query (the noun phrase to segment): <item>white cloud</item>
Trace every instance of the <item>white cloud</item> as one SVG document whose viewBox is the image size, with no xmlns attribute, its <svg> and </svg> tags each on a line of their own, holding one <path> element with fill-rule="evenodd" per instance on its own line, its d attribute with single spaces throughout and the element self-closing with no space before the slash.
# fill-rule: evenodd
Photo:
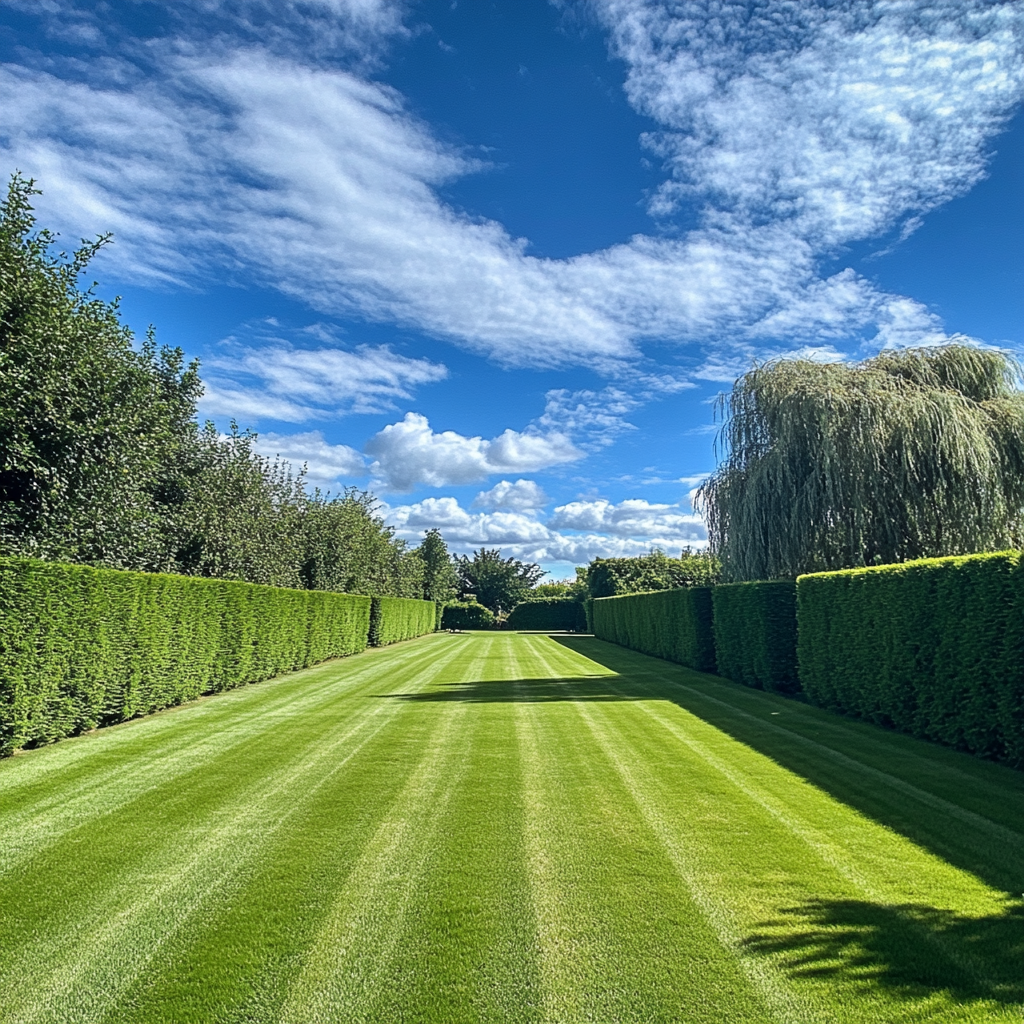
<svg viewBox="0 0 1024 1024">
<path fill-rule="evenodd" d="M 446 378 L 447 368 L 425 359 L 412 359 L 392 352 L 387 346 L 358 346 L 354 351 L 337 348 L 302 349 L 281 342 L 249 348 L 235 345 L 240 351 L 206 361 L 213 372 L 204 373 L 208 393 L 203 402 L 204 410 L 237 416 L 248 415 L 297 422 L 343 413 L 371 413 L 394 409 L 394 399 L 411 399 L 414 387 Z"/>
<path fill-rule="evenodd" d="M 490 489 L 479 493 L 474 500 L 473 507 L 489 510 L 499 510 L 519 512 L 526 512 L 543 508 L 550 500 L 539 485 L 534 481 L 519 478 L 514 484 L 504 479 Z"/>
<path fill-rule="evenodd" d="M 707 342 L 717 347 L 868 340 L 889 344 L 943 340 L 941 323 L 917 302 L 882 292 L 849 270 L 822 281 L 817 261 L 848 241 L 895 230 L 970 187 L 984 172 L 987 143 L 1020 101 L 1024 84 L 1024 4 L 975 0 L 914 0 L 855 4 L 682 4 L 647 0 L 601 0 L 599 8 L 616 53 L 627 63 L 629 100 L 664 128 L 646 141 L 663 156 L 670 177 L 652 208 L 665 217 L 682 197 L 701 205 L 700 225 L 680 237 L 636 237 L 612 248 L 563 260 L 536 259 L 498 223 L 457 212 L 439 198 L 438 185 L 482 166 L 435 136 L 409 113 L 397 91 L 349 72 L 307 65 L 299 47 L 258 48 L 246 33 L 209 51 L 189 46 L 150 55 L 161 73 L 144 75 L 125 59 L 50 66 L 48 71 L 8 65 L 0 73 L 4 103 L 0 147 L 5 162 L 37 176 L 49 191 L 41 206 L 46 218 L 77 237 L 113 228 L 121 242 L 109 255 L 123 275 L 181 281 L 244 271 L 321 310 L 404 324 L 455 340 L 509 364 L 581 363 L 619 371 L 644 338 Z M 393 9 L 382 3 L 323 3 L 375 23 Z"/>
<path fill-rule="evenodd" d="M 565 533 L 585 521 L 584 513 L 559 515 L 560 510 L 545 523 L 535 515 L 512 512 L 473 513 L 463 509 L 454 497 L 441 497 L 386 509 L 386 519 L 401 537 L 415 542 L 427 529 L 437 527 L 452 550 L 465 553 L 482 546 L 500 547 L 503 554 L 530 561 L 582 564 L 596 557 L 623 557 L 640 555 L 656 547 L 673 554 L 685 546 L 700 548 L 706 545 L 706 533 L 697 517 L 672 512 L 679 506 L 649 505 L 645 502 L 633 502 L 629 513 L 618 512 L 630 502 L 616 506 L 606 502 L 575 503 L 564 508 L 586 505 L 606 506 L 601 513 L 589 517 L 594 527 L 583 533 Z"/>
<path fill-rule="evenodd" d="M 387 426 L 367 442 L 365 452 L 375 459 L 370 469 L 383 488 L 390 491 L 408 491 L 419 485 L 438 487 L 474 483 L 496 474 L 536 471 L 580 459 L 584 455 L 564 433 L 506 430 L 496 438 L 467 437 L 453 431 L 433 432 L 425 415 L 410 412 L 399 422 Z"/>
<path fill-rule="evenodd" d="M 327 443 L 319 430 L 283 436 L 272 432 L 259 435 L 255 444 L 256 450 L 269 457 L 279 456 L 289 462 L 296 471 L 306 463 L 308 483 L 325 490 L 339 490 L 339 481 L 349 478 L 366 476 L 367 471 L 364 459 L 359 452 L 348 446 Z"/>
<path fill-rule="evenodd" d="M 705 539 L 704 522 L 691 512 L 686 512 L 678 505 L 649 503 L 642 499 L 628 499 L 616 504 L 603 499 L 588 501 L 577 501 L 556 508 L 548 523 L 551 528 L 598 532 L 625 538 L 671 537 L 675 543 L 689 543 Z"/>
</svg>

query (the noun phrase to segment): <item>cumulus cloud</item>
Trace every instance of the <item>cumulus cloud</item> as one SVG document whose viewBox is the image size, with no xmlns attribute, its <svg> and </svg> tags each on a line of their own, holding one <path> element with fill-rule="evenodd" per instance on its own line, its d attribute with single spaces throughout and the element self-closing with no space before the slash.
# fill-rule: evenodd
<svg viewBox="0 0 1024 1024">
<path fill-rule="evenodd" d="M 642 499 L 628 499 L 616 504 L 603 499 L 588 501 L 578 501 L 557 507 L 548 522 L 551 528 L 599 532 L 626 538 L 671 537 L 675 540 L 687 543 L 704 539 L 705 534 L 702 520 L 691 512 L 685 512 L 679 505 L 663 504 L 652 504 Z"/>
<path fill-rule="evenodd" d="M 541 487 L 534 481 L 519 478 L 514 484 L 504 479 L 490 489 L 479 493 L 474 500 L 473 507 L 489 510 L 498 510 L 520 512 L 542 509 L 550 500 Z"/>
<path fill-rule="evenodd" d="M 365 462 L 361 454 L 349 446 L 327 442 L 319 430 L 301 433 L 284 435 L 271 432 L 259 435 L 255 444 L 256 450 L 269 457 L 280 457 L 290 463 L 296 471 L 305 464 L 307 468 L 306 478 L 310 484 L 323 490 L 338 490 L 340 480 L 365 476 L 367 472 Z"/>
<path fill-rule="evenodd" d="M 384 489 L 391 491 L 409 491 L 419 485 L 436 487 L 474 483 L 496 474 L 536 471 L 580 459 L 584 455 L 565 434 L 532 430 L 521 432 L 508 429 L 495 438 L 467 437 L 454 431 L 434 432 L 425 416 L 410 411 L 400 422 L 386 426 L 365 445 L 365 452 L 375 459 L 370 470 Z"/>
<path fill-rule="evenodd" d="M 339 348 L 301 349 L 280 341 L 255 347 L 233 346 L 237 351 L 208 360 L 205 378 L 207 392 L 203 400 L 203 411 L 236 416 L 251 415 L 257 418 L 269 417 L 294 423 L 346 413 L 372 413 L 395 409 L 395 399 L 411 399 L 415 387 L 445 379 L 447 367 L 424 359 L 413 359 L 393 352 L 388 346 L 359 346 L 352 351 Z"/>
<path fill-rule="evenodd" d="M 670 553 L 687 546 L 699 548 L 706 545 L 706 532 L 698 518 L 681 513 L 678 506 L 649 505 L 645 502 L 624 502 L 618 505 L 603 501 L 573 503 L 558 510 L 546 523 L 533 514 L 505 511 L 475 513 L 462 508 L 454 497 L 441 497 L 386 509 L 386 519 L 400 537 L 415 541 L 428 529 L 437 527 L 453 550 L 465 553 L 482 546 L 500 547 L 504 554 L 530 561 L 582 564 L 596 557 L 625 557 L 643 554 L 657 547 Z M 586 511 L 583 506 L 595 506 Z"/>
</svg>

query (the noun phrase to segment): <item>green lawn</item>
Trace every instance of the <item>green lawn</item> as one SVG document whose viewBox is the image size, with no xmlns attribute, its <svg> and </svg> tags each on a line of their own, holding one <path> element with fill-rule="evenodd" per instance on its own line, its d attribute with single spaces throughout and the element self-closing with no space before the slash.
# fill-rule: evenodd
<svg viewBox="0 0 1024 1024">
<path fill-rule="evenodd" d="M 0 1022 L 439 1022 L 828 1022 L 1021 1021 L 1024 996 L 1024 775 L 582 637 L 479 633 L 431 637 L 359 655 L 0 762 Z"/>
</svg>

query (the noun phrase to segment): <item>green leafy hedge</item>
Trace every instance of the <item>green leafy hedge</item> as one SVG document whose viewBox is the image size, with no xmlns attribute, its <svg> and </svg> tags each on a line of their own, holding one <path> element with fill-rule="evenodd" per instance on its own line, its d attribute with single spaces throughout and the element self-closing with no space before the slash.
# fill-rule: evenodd
<svg viewBox="0 0 1024 1024">
<path fill-rule="evenodd" d="M 632 649 L 679 663 L 701 671 L 715 671 L 715 653 L 712 620 L 712 599 L 710 587 L 691 587 L 673 590 L 595 599 L 592 606 L 593 631 L 595 636 Z"/>
<path fill-rule="evenodd" d="M 1024 568 L 1020 551 L 915 561 L 901 564 L 801 576 L 797 582 L 799 672 L 803 688 L 813 703 L 1024 768 Z"/>
<path fill-rule="evenodd" d="M 445 629 L 465 630 L 474 629 L 488 629 L 493 627 L 495 620 L 493 613 L 485 606 L 475 602 L 453 602 L 445 606 L 442 614 L 441 627 Z"/>
<path fill-rule="evenodd" d="M 507 620 L 507 628 L 514 630 L 587 632 L 587 624 L 583 606 L 580 602 L 569 598 L 550 598 L 522 602 L 513 609 Z"/>
<path fill-rule="evenodd" d="M 0 558 L 0 753 L 56 740 L 97 726 L 119 722 L 198 697 L 362 650 L 367 643 L 370 597 L 285 589 L 223 580 L 100 569 L 27 559 Z"/>
<path fill-rule="evenodd" d="M 797 657 L 796 583 L 792 579 L 719 585 L 712 592 L 714 633 L 718 673 L 737 682 L 771 691 L 789 693 L 798 691 Z"/>
<path fill-rule="evenodd" d="M 374 646 L 382 646 L 424 635 L 435 631 L 437 610 L 435 602 L 411 598 L 385 597 L 373 597 L 372 601 L 369 626 L 369 643 Z"/>
</svg>

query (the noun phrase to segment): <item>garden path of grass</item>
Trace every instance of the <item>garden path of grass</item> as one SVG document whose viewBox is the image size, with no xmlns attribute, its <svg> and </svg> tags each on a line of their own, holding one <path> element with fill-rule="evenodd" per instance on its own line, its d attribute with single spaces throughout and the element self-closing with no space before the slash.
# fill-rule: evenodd
<svg viewBox="0 0 1024 1024">
<path fill-rule="evenodd" d="M 686 1022 L 828 1022 L 1021 1021 L 1024 994 L 1024 775 L 584 637 L 477 633 L 433 636 L 345 659 L 0 762 L 0 1021 L 10 1024 L 272 1022 Z"/>
</svg>

